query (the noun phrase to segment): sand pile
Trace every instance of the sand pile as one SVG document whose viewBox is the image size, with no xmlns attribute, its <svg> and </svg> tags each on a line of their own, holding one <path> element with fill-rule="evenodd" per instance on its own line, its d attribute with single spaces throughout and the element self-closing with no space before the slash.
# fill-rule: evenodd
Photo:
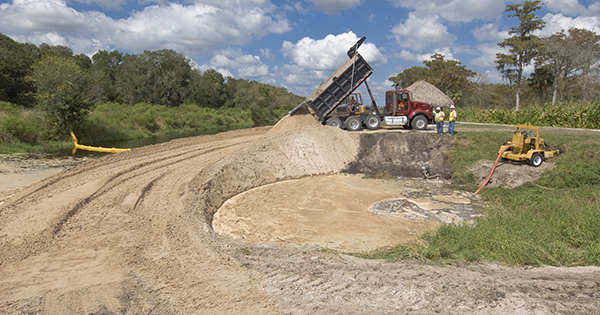
<svg viewBox="0 0 600 315">
<path fill-rule="evenodd" d="M 280 120 L 268 133 L 271 134 L 275 134 L 295 129 L 304 126 L 320 126 L 320 124 L 317 117 L 312 115 L 307 108 L 301 108 L 292 115 L 287 115 Z"/>
</svg>

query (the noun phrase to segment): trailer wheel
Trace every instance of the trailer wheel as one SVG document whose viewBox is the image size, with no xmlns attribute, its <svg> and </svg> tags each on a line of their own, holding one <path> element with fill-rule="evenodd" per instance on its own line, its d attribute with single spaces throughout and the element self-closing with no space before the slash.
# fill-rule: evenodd
<svg viewBox="0 0 600 315">
<path fill-rule="evenodd" d="M 424 130 L 427 128 L 428 124 L 428 123 L 427 119 L 423 116 L 419 115 L 414 118 L 413 119 L 411 123 L 412 128 L 416 129 L 417 130 Z"/>
<path fill-rule="evenodd" d="M 336 117 L 331 117 L 326 120 L 326 125 L 342 129 L 342 124 L 340 119 Z"/>
<path fill-rule="evenodd" d="M 374 130 L 379 129 L 381 122 L 378 116 L 373 114 L 369 115 L 368 115 L 364 121 L 367 128 L 367 129 L 372 130 Z"/>
<path fill-rule="evenodd" d="M 351 117 L 349 117 L 345 122 L 346 129 L 350 131 L 358 131 L 362 130 L 362 122 L 360 118 L 355 116 Z"/>
<path fill-rule="evenodd" d="M 531 158 L 529 162 L 531 166 L 538 167 L 543 163 L 543 158 L 542 154 L 538 153 L 534 153 Z"/>
</svg>

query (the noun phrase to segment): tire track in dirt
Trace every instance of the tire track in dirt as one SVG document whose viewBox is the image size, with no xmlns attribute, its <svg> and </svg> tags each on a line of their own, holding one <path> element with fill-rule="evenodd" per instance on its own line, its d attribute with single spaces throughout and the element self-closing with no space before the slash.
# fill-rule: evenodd
<svg viewBox="0 0 600 315">
<path fill-rule="evenodd" d="M 298 124 L 292 129 L 282 124 L 268 132 L 263 128 L 185 139 L 138 149 L 82 164 L 19 192 L 0 206 L 0 313 L 17 314 L 323 314 L 405 313 L 426 314 L 434 312 L 453 314 L 536 313 L 598 313 L 600 273 L 598 268 L 508 268 L 490 264 L 442 266 L 412 262 L 368 261 L 337 254 L 272 244 L 251 244 L 218 235 L 212 231 L 210 224 L 215 211 L 228 199 L 249 189 L 282 180 L 339 172 L 357 157 L 361 135 L 326 127 Z M 74 209 L 54 235 L 39 234 L 64 214 Z"/>
</svg>

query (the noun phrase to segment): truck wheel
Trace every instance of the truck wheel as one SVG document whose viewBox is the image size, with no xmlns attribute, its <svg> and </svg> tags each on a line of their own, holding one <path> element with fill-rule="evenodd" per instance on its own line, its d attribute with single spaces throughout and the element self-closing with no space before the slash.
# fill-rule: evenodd
<svg viewBox="0 0 600 315">
<path fill-rule="evenodd" d="M 362 122 L 360 118 L 355 116 L 353 117 L 349 117 L 345 122 L 346 129 L 350 131 L 358 131 L 362 130 Z"/>
<path fill-rule="evenodd" d="M 372 130 L 377 130 L 380 126 L 381 122 L 378 116 L 373 114 L 369 115 L 368 115 L 364 121 L 367 128 L 367 129 Z"/>
<path fill-rule="evenodd" d="M 342 124 L 340 119 L 336 117 L 331 117 L 326 120 L 326 125 L 342 129 Z"/>
<path fill-rule="evenodd" d="M 531 158 L 529 162 L 531 166 L 538 167 L 543 163 L 543 158 L 542 154 L 538 153 L 534 153 Z"/>
<path fill-rule="evenodd" d="M 412 120 L 411 124 L 412 128 L 416 129 L 417 130 L 424 130 L 427 128 L 428 124 L 428 123 L 427 119 L 423 116 L 417 116 Z"/>
</svg>

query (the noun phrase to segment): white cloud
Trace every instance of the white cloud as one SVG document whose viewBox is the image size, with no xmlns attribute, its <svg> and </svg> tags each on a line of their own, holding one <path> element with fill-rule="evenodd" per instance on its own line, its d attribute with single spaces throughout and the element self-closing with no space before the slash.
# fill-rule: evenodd
<svg viewBox="0 0 600 315">
<path fill-rule="evenodd" d="M 392 35 L 396 40 L 397 44 L 401 47 L 416 51 L 421 53 L 436 47 L 452 46 L 456 39 L 456 36 L 448 32 L 447 27 L 441 23 L 441 20 L 438 15 L 432 15 L 424 17 L 420 17 L 416 14 L 411 12 L 408 17 L 404 22 L 397 25 L 392 29 Z"/>
<path fill-rule="evenodd" d="M 596 16 L 600 15 L 600 2 L 596 2 L 592 4 L 591 4 L 588 8 L 590 15 L 596 15 Z"/>
<path fill-rule="evenodd" d="M 89 4 L 97 4 L 103 8 L 107 9 L 120 10 L 122 7 L 122 5 L 126 4 L 127 0 L 72 0 L 75 2 Z"/>
<path fill-rule="evenodd" d="M 414 61 L 420 63 L 426 60 L 431 60 L 431 56 L 436 53 L 446 56 L 443 58 L 446 60 L 456 60 L 450 48 L 448 47 L 444 47 L 442 48 L 436 48 L 433 52 L 429 53 L 413 53 L 407 50 L 402 50 L 398 55 L 399 58 L 409 61 Z"/>
<path fill-rule="evenodd" d="M 282 33 L 291 30 L 288 20 L 279 16 L 274 5 L 266 0 L 245 1 L 227 0 L 212 0 L 202 3 L 186 5 L 177 4 L 148 6 L 142 11 L 132 12 L 127 19 L 114 20 L 101 13 L 95 11 L 79 12 L 67 6 L 65 0 L 14 0 L 12 4 L 0 6 L 0 32 L 12 37 L 20 36 L 35 44 L 41 43 L 33 41 L 43 34 L 61 33 L 67 43 L 94 39 L 100 42 L 99 46 L 116 46 L 120 49 L 135 51 L 152 50 L 168 48 L 193 56 L 204 55 L 219 47 L 235 44 L 244 44 L 271 33 Z"/>
<path fill-rule="evenodd" d="M 544 29 L 539 34 L 543 36 L 548 36 L 561 31 L 562 30 L 566 31 L 571 28 L 580 28 L 589 30 L 597 33 L 600 29 L 600 16 L 581 16 L 574 18 L 565 16 L 562 14 L 546 14 L 543 18 L 547 23 Z"/>
<path fill-rule="evenodd" d="M 487 44 L 481 44 L 476 46 L 477 50 L 481 54 L 477 58 L 470 60 L 470 64 L 486 69 L 491 68 L 495 68 L 496 53 L 508 53 L 508 50 L 501 47 L 494 43 L 489 43 Z"/>
<path fill-rule="evenodd" d="M 325 13 L 330 14 L 335 14 L 339 13 L 344 10 L 360 5 L 361 0 L 308 0 L 311 2 L 320 10 Z"/>
<path fill-rule="evenodd" d="M 270 75 L 268 66 L 261 61 L 259 56 L 244 54 L 240 48 L 228 48 L 221 50 L 215 51 L 213 56 L 210 60 L 208 64 L 202 64 L 199 68 L 203 70 L 208 69 L 214 69 L 225 75 L 226 72 L 228 76 L 236 77 L 232 74 L 232 70 L 238 73 L 238 78 L 260 78 L 267 77 Z"/>
<path fill-rule="evenodd" d="M 288 41 L 283 42 L 281 51 L 284 56 L 291 59 L 298 66 L 309 69 L 320 70 L 331 70 L 336 69 L 348 59 L 347 52 L 350 47 L 356 43 L 359 39 L 353 32 L 349 32 L 338 35 L 329 35 L 319 41 L 308 37 L 303 38 L 294 44 Z M 366 42 L 360 46 L 359 51 L 366 61 L 373 65 L 382 64 L 386 63 L 387 59 L 374 44 Z"/>
<path fill-rule="evenodd" d="M 265 49 L 259 49 L 261 55 L 266 58 L 269 59 L 271 59 L 275 57 L 268 48 L 263 48 Z"/>
<path fill-rule="evenodd" d="M 437 14 L 448 21 L 455 22 L 470 22 L 474 20 L 490 20 L 496 18 L 504 12 L 506 0 L 422 0 L 418 1 L 412 0 L 392 0 L 395 6 L 409 9 L 421 14 L 433 15 Z"/>
<path fill-rule="evenodd" d="M 553 12 L 562 13 L 568 15 L 584 15 L 588 13 L 588 9 L 586 9 L 583 5 L 579 3 L 579 0 L 545 0 L 544 2 L 546 3 L 545 7 L 549 10 Z"/>
<path fill-rule="evenodd" d="M 504 39 L 508 37 L 508 31 L 499 31 L 497 25 L 492 23 L 488 23 L 475 28 L 472 33 L 476 39 L 480 42 L 490 42 L 488 41 L 496 42 L 500 42 L 504 40 Z"/>
</svg>

